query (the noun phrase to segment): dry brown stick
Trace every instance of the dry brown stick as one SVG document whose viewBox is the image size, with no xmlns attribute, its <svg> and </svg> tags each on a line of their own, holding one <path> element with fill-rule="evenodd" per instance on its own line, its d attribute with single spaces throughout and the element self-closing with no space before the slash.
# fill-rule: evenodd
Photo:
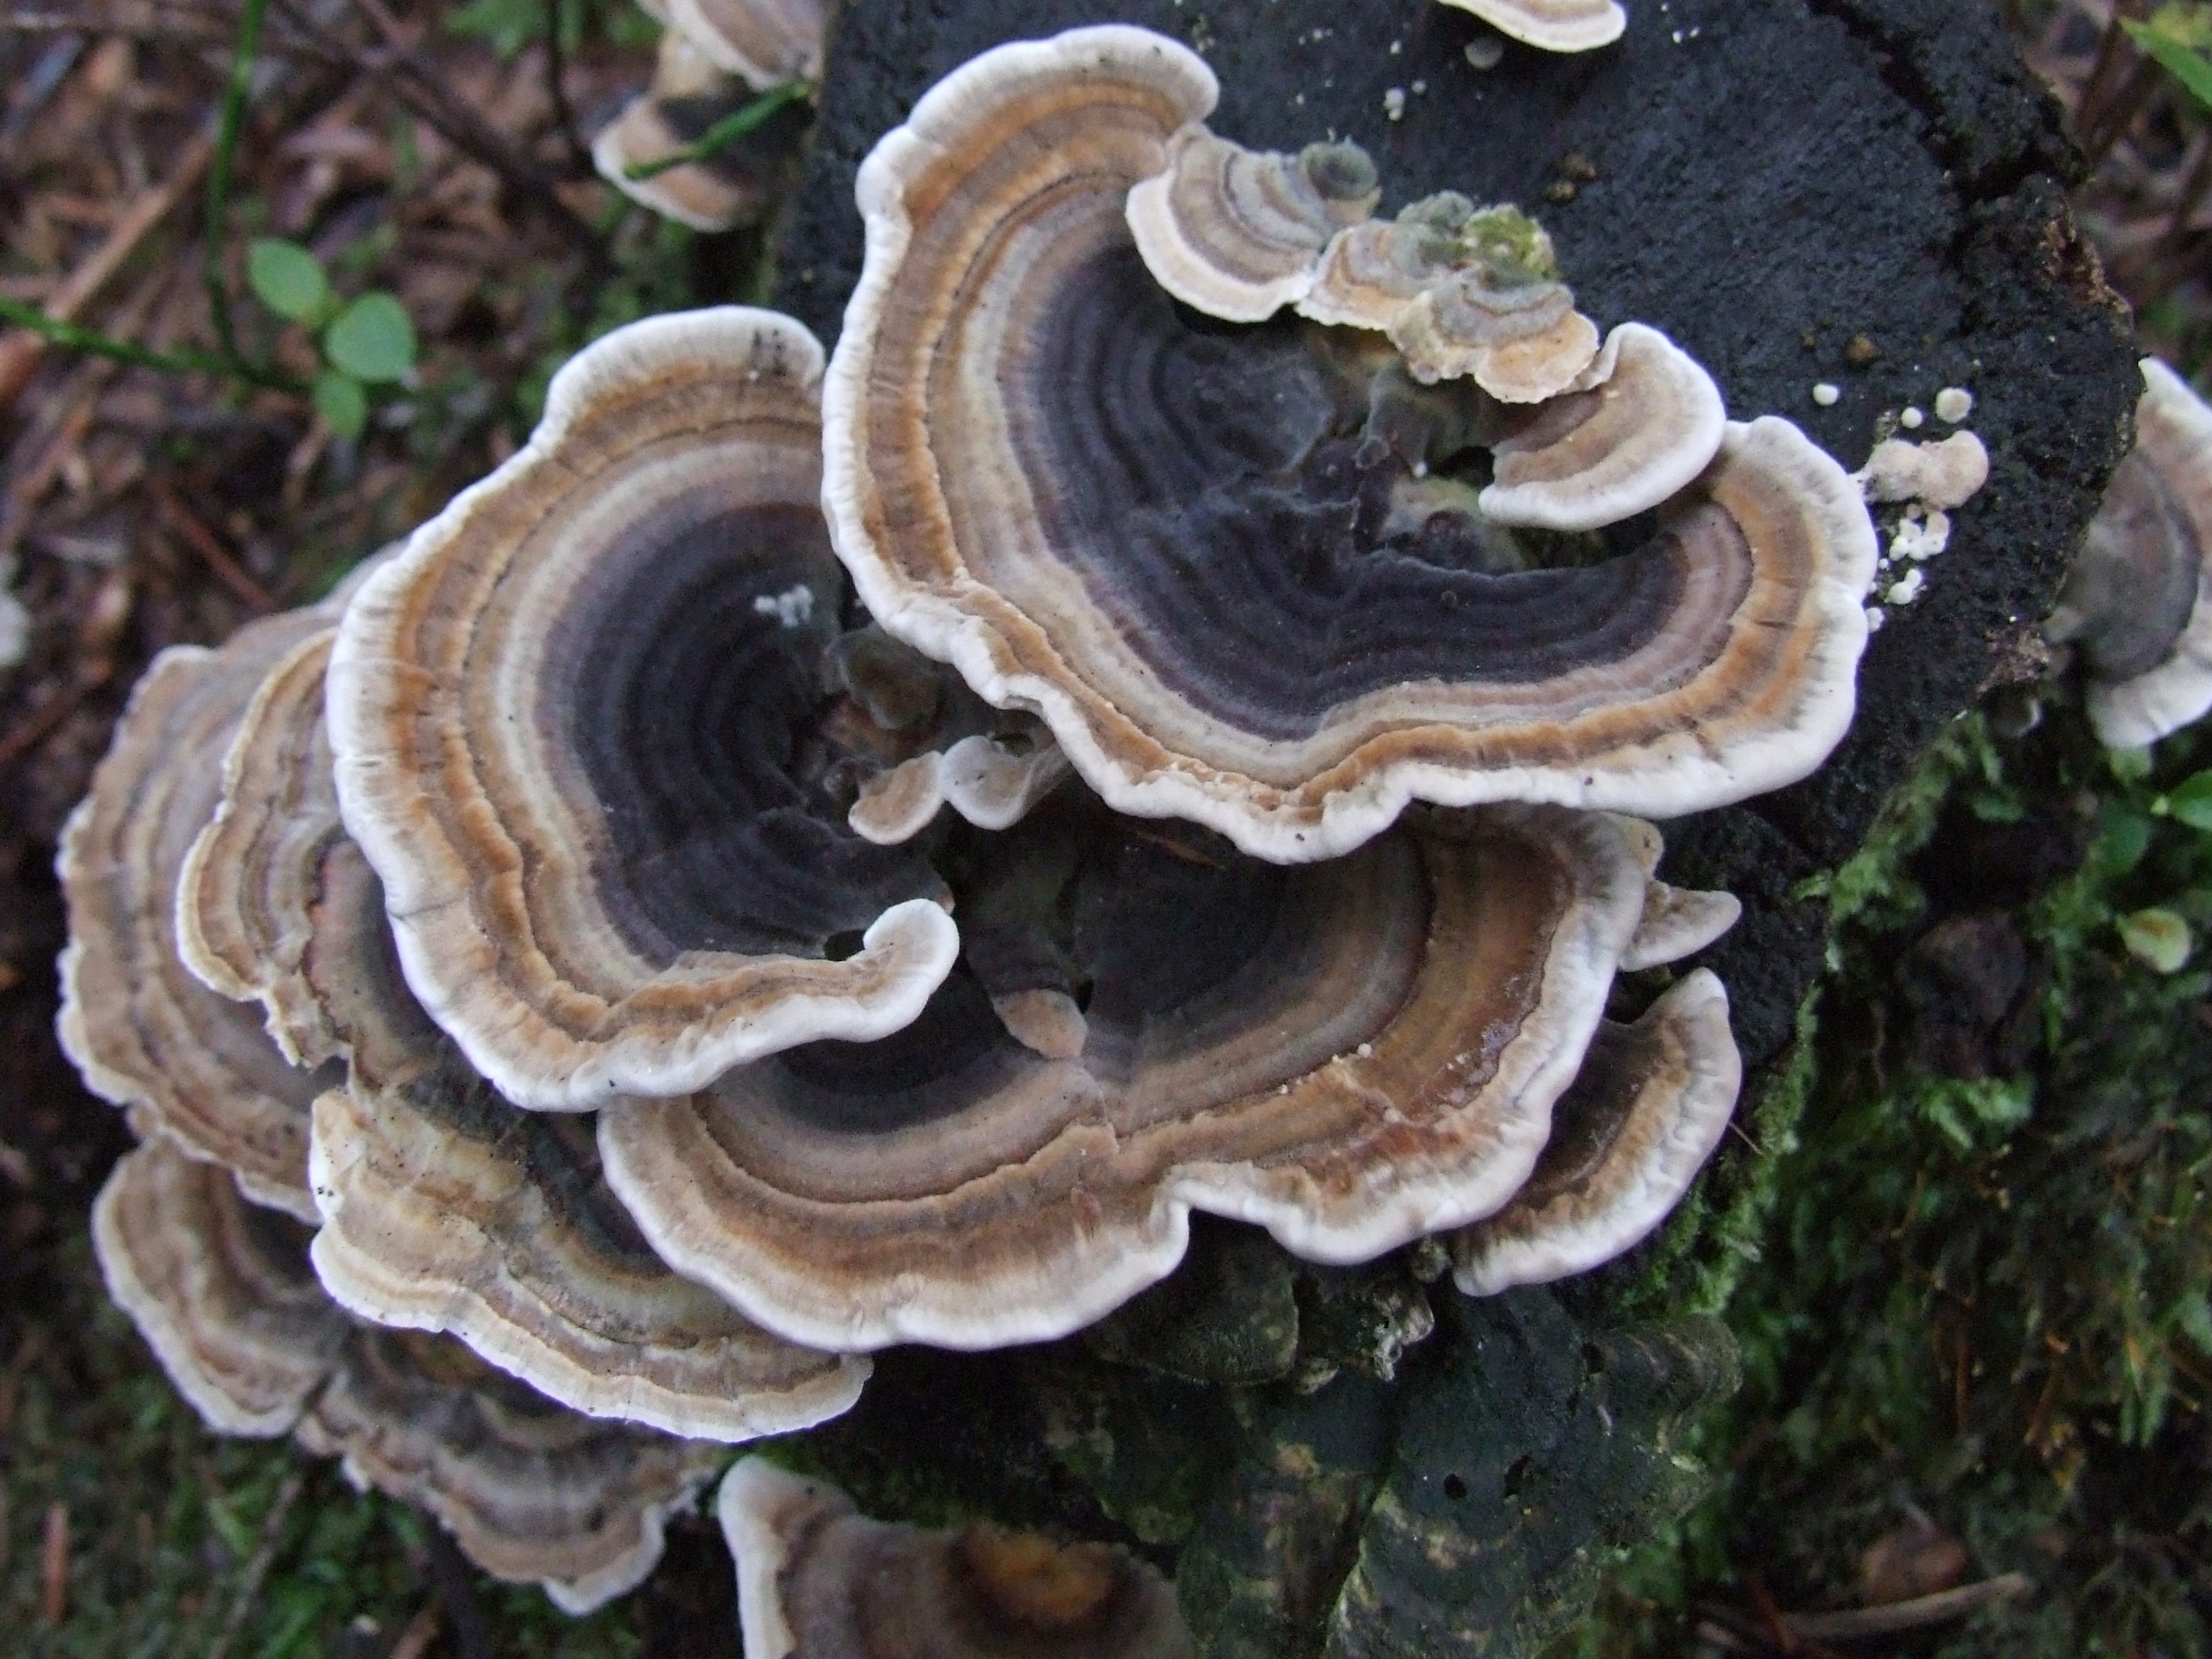
<svg viewBox="0 0 2212 1659">
<path fill-rule="evenodd" d="M 443 1625 L 441 1604 L 434 1596 L 426 1601 L 403 1630 L 386 1659 L 420 1659 L 440 1633 Z"/>
<path fill-rule="evenodd" d="M 45 1516 L 40 1563 L 40 1613 L 44 1623 L 58 1626 L 67 1617 L 67 1597 L 70 1545 L 70 1512 L 66 1502 L 50 1503 Z"/>
<path fill-rule="evenodd" d="M 2098 166 L 2127 134 L 2164 83 L 2165 70 L 2152 59 L 2140 55 L 2112 98 L 2109 109 L 2101 113 L 2094 129 L 2082 129 L 2079 134 L 2085 158 L 2091 167 Z"/>
<path fill-rule="evenodd" d="M 190 509 L 167 481 L 157 479 L 151 488 L 162 516 L 224 585 L 246 604 L 264 614 L 281 608 L 278 601 L 241 565 L 203 522 Z"/>
<path fill-rule="evenodd" d="M 2034 1585 L 2025 1575 L 2016 1571 L 1979 1582 L 1897 1603 L 1828 1613 L 1793 1613 L 1782 1616 L 1790 1634 L 1809 1641 L 1837 1641 L 1892 1634 L 1961 1618 L 1981 1608 L 2031 1593 Z"/>
<path fill-rule="evenodd" d="M 186 195 L 196 188 L 213 154 L 213 134 L 205 128 L 189 143 L 164 182 L 145 191 L 126 209 L 98 248 L 74 271 L 44 306 L 47 316 L 57 321 L 72 322 L 122 267 L 149 235 Z M 0 336 L 0 415 L 11 407 L 33 374 L 48 342 L 26 328 Z"/>
<path fill-rule="evenodd" d="M 296 1464 L 287 1475 L 263 1521 L 257 1545 L 233 1596 L 222 1627 L 205 1659 L 224 1659 L 241 1630 L 275 1560 L 284 1524 L 304 1490 L 306 1476 L 305 1468 Z"/>
</svg>

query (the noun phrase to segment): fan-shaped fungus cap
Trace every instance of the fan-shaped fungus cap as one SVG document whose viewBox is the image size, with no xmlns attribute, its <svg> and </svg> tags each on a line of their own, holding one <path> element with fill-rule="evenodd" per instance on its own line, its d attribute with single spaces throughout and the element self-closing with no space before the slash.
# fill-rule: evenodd
<svg viewBox="0 0 2212 1659">
<path fill-rule="evenodd" d="M 324 677 L 335 630 L 326 627 L 298 642 L 274 664 L 250 703 L 223 762 L 222 799 L 183 860 L 175 912 L 180 956 L 202 982 L 226 997 L 263 1004 L 269 1035 L 294 1065 L 316 1066 L 342 1056 L 343 1049 L 305 969 L 322 863 L 331 845 L 343 838 L 322 710 Z"/>
<path fill-rule="evenodd" d="M 2136 409 L 2136 447 L 2115 471 L 2047 630 L 2052 639 L 2074 643 L 2087 662 L 2087 711 L 2101 740 L 2116 748 L 2142 747 L 2201 717 L 2212 706 L 2212 574 L 2205 557 L 2212 544 L 2212 409 L 2166 364 L 2147 357 L 2142 364 L 2147 389 Z"/>
<path fill-rule="evenodd" d="M 309 1104 L 333 1080 L 290 1065 L 264 1031 L 259 1010 L 209 990 L 179 957 L 176 914 L 180 872 L 192 842 L 217 810 L 225 750 L 267 671 L 303 638 L 328 628 L 328 615 L 310 610 L 268 618 L 243 628 L 217 651 L 176 646 L 158 657 L 137 686 L 85 799 L 69 821 L 56 864 L 69 906 L 70 942 L 62 958 L 61 1041 L 94 1092 L 124 1107 L 141 1137 L 165 1134 L 192 1156 L 227 1165 L 248 1196 L 312 1220 L 315 1213 L 305 1186 Z"/>
<path fill-rule="evenodd" d="M 988 961 L 954 977 L 910 1031 L 871 1046 L 818 1045 L 744 1069 L 691 1102 L 626 1102 L 600 1114 L 600 1141 L 609 1180 L 660 1254 L 773 1329 L 812 1346 L 865 1351 L 904 1340 L 972 1348 L 1048 1339 L 1085 1325 L 1171 1271 L 1184 1252 L 1193 1208 L 1265 1226 L 1293 1253 L 1320 1261 L 1361 1261 L 1424 1234 L 1493 1212 L 1525 1181 L 1547 1133 L 1550 1103 L 1573 1075 L 1642 908 L 1643 872 L 1615 824 L 1600 815 L 1502 807 L 1419 825 L 1337 861 L 1286 870 L 1238 857 L 1212 840 L 1128 827 L 1088 843 L 1061 900 L 1075 915 L 1069 946 L 1090 994 L 1075 1042 L 1025 1044 L 1003 1027 Z M 1069 826 L 1042 813 L 1012 839 L 1063 834 Z"/>
<path fill-rule="evenodd" d="M 1717 464 L 1644 549 L 1592 567 L 1488 575 L 1380 543 L 1363 493 L 1389 473 L 1359 464 L 1367 397 L 1344 398 L 1339 364 L 1288 330 L 1199 330 L 1184 322 L 1134 254 L 1122 206 L 1128 186 L 1159 171 L 1169 137 L 1210 106 L 1215 86 L 1202 62 L 1160 36 L 1111 26 L 988 52 L 929 92 L 860 170 L 868 257 L 825 388 L 826 495 L 834 540 L 868 608 L 886 630 L 952 665 L 989 702 L 1040 712 L 1082 778 L 1121 812 L 1193 818 L 1272 860 L 1332 857 L 1380 831 L 1414 798 L 1453 804 L 1528 797 L 1672 816 L 1792 782 L 1821 762 L 1848 724 L 1876 547 L 1865 506 L 1841 468 L 1782 420 L 1734 428 Z"/>
<path fill-rule="evenodd" d="M 180 1392 L 213 1428 L 228 1435 L 268 1436 L 289 1431 L 327 1374 L 351 1327 L 307 1269 L 305 1231 L 288 1216 L 246 1203 L 223 1166 L 187 1157 L 166 1141 L 155 1138 L 120 1159 L 92 1207 L 93 1243 L 111 1296 L 133 1320 Z"/>
<path fill-rule="evenodd" d="M 951 965 L 958 937 L 925 863 L 853 837 L 807 767 L 820 695 L 819 666 L 841 597 L 817 510 L 819 347 L 797 324 L 769 313 L 732 308 L 647 319 L 596 341 L 555 377 L 542 425 L 525 449 L 419 532 L 349 606 L 330 664 L 327 712 L 344 821 L 384 882 L 406 976 L 425 1007 L 503 1095 L 533 1109 L 585 1110 L 618 1093 L 678 1094 L 762 1053 L 821 1037 L 872 1039 L 912 1020 Z M 831 942 L 863 929 L 859 951 L 833 961 Z"/>
<path fill-rule="evenodd" d="M 557 1606 L 580 1616 L 633 1588 L 650 1572 L 662 1553 L 665 1516 L 689 1503 L 724 1456 L 719 1446 L 593 1420 L 560 1408 L 484 1364 L 458 1342 L 416 1332 L 357 1330 L 327 1386 L 297 1430 L 300 1443 L 319 1455 L 339 1456 L 354 1483 L 430 1509 L 475 1565 L 502 1580 L 540 1582 Z"/>
<path fill-rule="evenodd" d="M 793 79 L 819 80 L 821 72 L 824 41 L 832 0 L 661 0 L 667 23 L 712 63 L 761 91 Z"/>
<path fill-rule="evenodd" d="M 662 160 L 692 143 L 754 96 L 746 83 L 712 62 L 683 33 L 672 30 L 662 37 L 653 80 L 646 92 L 631 101 L 593 138 L 591 156 L 600 176 L 628 197 L 659 214 L 704 232 L 722 231 L 757 219 L 767 202 L 767 177 L 759 166 L 748 165 L 743 145 L 730 146 L 708 158 L 633 178 L 628 169 Z"/>
<path fill-rule="evenodd" d="M 1657 507 L 1688 487 L 1712 461 L 1724 437 L 1727 418 L 1720 392 L 1703 368 L 1656 329 L 1631 322 L 1614 328 L 1606 342 L 1611 370 L 1595 387 L 1547 400 L 1495 446 L 1495 480 L 1479 497 L 1482 514 L 1495 523 L 1571 532 L 1596 530 Z"/>
<path fill-rule="evenodd" d="M 1192 1649 L 1172 1589 L 1155 1571 L 1113 1545 L 1062 1543 L 1036 1533 L 1010 1532 L 978 1522 L 957 1531 L 932 1531 L 869 1519 L 839 1489 L 752 1457 L 738 1463 L 722 1482 L 717 1510 L 736 1563 L 744 1659 L 982 1659 L 1015 1653 L 1033 1659 L 1187 1659 Z"/>
<path fill-rule="evenodd" d="M 1194 124 L 1174 135 L 1167 147 L 1167 170 L 1131 187 L 1125 210 L 1137 248 L 1152 276 L 1175 297 L 1209 314 L 1231 321 L 1259 322 L 1304 297 L 1312 286 L 1324 249 L 1339 231 L 1371 215 L 1380 194 L 1373 162 L 1352 143 L 1312 144 L 1297 156 L 1250 150 Z"/>
<path fill-rule="evenodd" d="M 1627 12 L 1618 0 L 1443 0 L 1444 4 L 1469 11 L 1510 38 L 1549 52 L 1573 53 L 1602 48 L 1620 39 L 1627 26 Z"/>
<path fill-rule="evenodd" d="M 1640 818 L 1615 818 L 1615 823 L 1628 841 L 1647 877 L 1642 915 L 1620 962 L 1622 972 L 1636 972 L 1679 961 L 1714 943 L 1733 927 L 1741 915 L 1742 904 L 1732 893 L 1681 889 L 1655 878 L 1665 851 L 1664 839 L 1656 826 Z"/>
<path fill-rule="evenodd" d="M 1492 1295 L 1518 1285 L 1547 1282 L 1587 1270 L 1626 1252 L 1653 1231 L 1673 1210 L 1724 1133 L 1740 1088 L 1742 1063 L 1730 1031 L 1726 995 L 1717 977 L 1701 968 L 1673 987 L 1633 1025 L 1606 1024 L 1594 1039 L 1577 1078 L 1555 1107 L 1554 1134 L 1528 1185 L 1497 1215 L 1458 1234 L 1452 1244 L 1458 1285 L 1470 1295 Z"/>
</svg>

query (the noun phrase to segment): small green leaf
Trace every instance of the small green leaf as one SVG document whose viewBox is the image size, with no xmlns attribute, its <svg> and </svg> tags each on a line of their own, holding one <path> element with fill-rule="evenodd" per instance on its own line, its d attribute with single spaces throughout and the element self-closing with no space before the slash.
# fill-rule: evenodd
<svg viewBox="0 0 2212 1659">
<path fill-rule="evenodd" d="M 2212 832 L 2212 771 L 2199 772 L 2179 785 L 2167 798 L 2170 816 L 2194 829 Z"/>
<path fill-rule="evenodd" d="M 332 366 L 361 382 L 377 384 L 398 380 L 414 365 L 416 346 L 414 327 L 402 304 L 392 294 L 380 290 L 362 296 L 345 307 L 323 334 L 325 351 Z"/>
<path fill-rule="evenodd" d="M 2153 830 L 2150 819 L 2125 802 L 2107 801 L 2099 811 L 2096 833 L 2088 853 L 2093 868 L 2108 881 L 2126 875 L 2138 865 L 2150 847 Z"/>
<path fill-rule="evenodd" d="M 2141 783 L 2150 777 L 2155 763 L 2149 747 L 2107 750 L 2105 758 L 2108 767 L 2115 778 L 2123 783 Z"/>
<path fill-rule="evenodd" d="M 2194 944 L 2186 921 L 2170 910 L 2153 907 L 2121 918 L 2117 924 L 2123 943 L 2129 953 L 2157 973 L 2171 975 L 2186 965 Z"/>
<path fill-rule="evenodd" d="M 365 429 L 368 409 L 367 394 L 360 382 L 343 373 L 327 369 L 318 374 L 312 388 L 313 405 L 331 430 L 342 438 L 357 439 Z"/>
<path fill-rule="evenodd" d="M 2193 46 L 2179 31 L 2161 27 L 2157 18 L 2148 24 L 2122 19 L 2122 26 L 2137 46 L 2176 78 L 2201 103 L 2212 108 L 2212 59 Z"/>
<path fill-rule="evenodd" d="M 312 324 L 325 316 L 332 297 L 327 278 L 313 254 L 296 243 L 276 239 L 259 239 L 249 245 L 246 274 L 254 293 L 270 311 L 290 320 Z"/>
</svg>

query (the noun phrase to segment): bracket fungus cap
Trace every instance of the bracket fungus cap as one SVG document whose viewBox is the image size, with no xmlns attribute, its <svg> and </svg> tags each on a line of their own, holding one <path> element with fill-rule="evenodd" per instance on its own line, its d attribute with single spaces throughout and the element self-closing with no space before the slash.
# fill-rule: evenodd
<svg viewBox="0 0 2212 1659">
<path fill-rule="evenodd" d="M 2054 640 L 2076 643 L 2087 663 L 2087 711 L 2101 741 L 2116 749 L 2144 746 L 2201 717 L 2212 706 L 2212 410 L 2183 378 L 2153 357 L 2141 363 L 2146 387 L 2135 411 L 2136 446 L 2116 470 L 2046 632 Z"/>
<path fill-rule="evenodd" d="M 1341 229 L 1369 217 L 1381 195 L 1372 160 L 1356 143 L 1313 144 L 1296 155 L 1250 150 L 1194 122 L 1170 138 L 1165 172 L 1132 186 L 1125 206 L 1128 225 L 1149 272 L 1175 297 L 1209 315 L 1231 321 L 1260 322 L 1311 291 L 1327 244 Z"/>
<path fill-rule="evenodd" d="M 666 23 L 713 64 L 761 91 L 793 79 L 819 80 L 832 0 L 658 0 Z"/>
<path fill-rule="evenodd" d="M 269 1437 L 290 1431 L 327 1376 L 351 1327 L 306 1267 L 305 1231 L 288 1216 L 246 1203 L 223 1166 L 189 1158 L 167 1141 L 154 1138 L 119 1159 L 95 1201 L 92 1214 L 93 1244 L 111 1296 L 132 1320 L 181 1395 L 217 1433 Z"/>
<path fill-rule="evenodd" d="M 653 77 L 647 92 L 630 101 L 594 136 L 590 151 L 599 176 L 639 204 L 697 231 L 713 234 L 757 219 L 767 202 L 766 180 L 747 170 L 740 147 L 637 178 L 630 177 L 629 167 L 658 161 L 696 140 L 718 120 L 734 112 L 752 95 L 746 83 L 713 62 L 685 35 L 672 29 L 662 37 Z"/>
<path fill-rule="evenodd" d="M 531 1109 L 587 1110 L 621 1093 L 680 1095 L 762 1053 L 822 1037 L 867 1041 L 910 1022 L 952 964 L 958 935 L 925 864 L 853 837 L 788 769 L 818 701 L 818 658 L 842 591 L 818 516 L 819 346 L 789 318 L 739 307 L 649 318 L 599 340 L 557 373 L 531 443 L 417 533 L 349 606 L 330 664 L 327 713 L 344 822 L 383 880 L 406 977 L 424 1006 L 503 1096 Z M 828 941 L 858 932 L 859 951 L 831 960 Z"/>
<path fill-rule="evenodd" d="M 1578 1077 L 1556 1106 L 1554 1134 L 1526 1187 L 1496 1215 L 1459 1233 L 1452 1241 L 1456 1283 L 1469 1295 L 1484 1296 L 1584 1272 L 1627 1252 L 1656 1230 L 1678 1204 L 1725 1132 L 1740 1090 L 1743 1065 L 1730 1029 L 1727 998 L 1718 978 L 1701 968 L 1680 980 L 1630 1026 L 1607 1023 L 1595 1037 Z"/>
<path fill-rule="evenodd" d="M 826 1482 L 790 1473 L 757 1457 L 734 1464 L 717 1494 L 717 1512 L 736 1565 L 744 1659 L 993 1659 L 1017 1652 L 1025 1659 L 1187 1659 L 1193 1649 L 1172 1588 L 1156 1571 L 1114 1545 L 1062 1541 L 974 1523 L 959 1531 L 929 1531 L 863 1517 L 847 1495 Z"/>
<path fill-rule="evenodd" d="M 1571 1081 L 1643 907 L 1642 865 L 1611 818 L 1547 808 L 1493 808 L 1478 814 L 1430 816 L 1341 860 L 1285 869 L 1231 855 L 1216 842 L 1126 827 L 1077 877 L 1075 945 L 1091 984 L 1079 1031 L 1021 1038 L 964 971 L 909 1031 L 871 1046 L 816 1045 L 745 1068 L 693 1101 L 626 1101 L 600 1113 L 599 1138 L 608 1180 L 659 1253 L 770 1329 L 816 1347 L 865 1351 L 907 1340 L 969 1349 L 1053 1339 L 1090 1323 L 1172 1271 L 1184 1252 L 1193 1208 L 1265 1227 L 1294 1255 L 1349 1263 L 1496 1211 L 1527 1178 L 1548 1133 L 1551 1103 Z"/>
<path fill-rule="evenodd" d="M 1627 12 L 1618 0 L 1442 0 L 1444 4 L 1471 13 L 1512 39 L 1549 52 L 1573 53 L 1600 48 L 1619 40 L 1627 28 Z"/>
<path fill-rule="evenodd" d="M 1728 425 L 1722 394 L 1704 369 L 1657 329 L 1630 322 L 1613 329 L 1606 342 L 1606 371 L 1598 383 L 1546 401 L 1495 446 L 1495 481 L 1480 493 L 1481 513 L 1495 523 L 1569 532 L 1598 530 L 1659 506 L 1696 481 L 1720 449 Z"/>
<path fill-rule="evenodd" d="M 191 1156 L 226 1165 L 249 1197 L 312 1222 L 316 1212 L 306 1189 L 307 1109 L 331 1078 L 291 1065 L 265 1032 L 259 1010 L 208 988 L 183 962 L 177 928 L 180 873 L 190 848 L 217 807 L 225 752 L 267 671 L 303 638 L 327 628 L 327 614 L 305 609 L 252 622 L 217 650 L 173 646 L 156 658 L 134 690 L 108 752 L 64 831 L 55 864 L 68 903 L 70 940 L 61 958 L 60 1040 L 93 1092 L 123 1107 L 141 1138 L 165 1134 Z"/>
<path fill-rule="evenodd" d="M 650 1574 L 663 1553 L 665 1518 L 690 1503 L 726 1454 L 717 1443 L 677 1439 L 629 1425 L 600 1421 L 564 1410 L 489 1367 L 453 1340 L 364 1327 L 356 1331 L 319 1399 L 295 1431 L 301 1444 L 317 1455 L 339 1457 L 354 1484 L 429 1509 L 479 1568 L 509 1582 L 538 1582 L 562 1610 L 581 1617 L 634 1588 Z"/>
</svg>

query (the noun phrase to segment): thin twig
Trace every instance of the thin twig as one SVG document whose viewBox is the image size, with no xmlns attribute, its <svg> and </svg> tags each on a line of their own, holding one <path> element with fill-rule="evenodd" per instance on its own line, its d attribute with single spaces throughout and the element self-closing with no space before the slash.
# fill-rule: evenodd
<svg viewBox="0 0 2212 1659">
<path fill-rule="evenodd" d="M 470 1568 L 440 1521 L 419 1508 L 416 1512 L 424 1529 L 431 1583 L 445 1612 L 460 1659 L 495 1659 L 488 1625 L 474 1592 Z"/>
<path fill-rule="evenodd" d="M 206 195 L 202 274 L 210 318 L 220 349 L 232 362 L 242 363 L 232 325 L 224 259 L 233 161 L 253 85 L 267 0 L 244 0 L 225 87 Z"/>
<path fill-rule="evenodd" d="M 1810 1641 L 1840 1641 L 1896 1633 L 1961 1618 L 1987 1606 L 2029 1594 L 2034 1588 L 2031 1580 L 2016 1571 L 1976 1583 L 1885 1605 L 1826 1613 L 1782 1614 L 1783 1623 L 1793 1636 Z"/>
<path fill-rule="evenodd" d="M 24 323 L 27 332 L 0 341 L 0 413 L 10 407 L 31 378 L 48 342 L 63 343 L 42 324 L 71 325 L 184 196 L 197 185 L 212 156 L 214 144 L 212 134 L 202 133 L 187 145 L 166 180 L 141 194 L 121 213 L 93 253 L 76 268 L 39 311 L 40 320 L 26 321 L 18 313 L 10 312 L 11 319 Z"/>
<path fill-rule="evenodd" d="M 812 82 L 796 79 L 778 84 L 711 125 L 699 138 L 663 156 L 626 166 L 625 175 L 635 182 L 646 180 L 680 166 L 705 160 L 761 128 L 782 109 L 809 98 L 814 90 Z"/>
<path fill-rule="evenodd" d="M 605 267 L 607 254 L 597 233 L 560 198 L 553 178 L 508 144 L 502 136 L 481 121 L 414 52 L 388 12 L 371 0 L 356 0 L 386 36 L 385 50 L 357 51 L 305 11 L 297 0 L 275 0 L 278 14 L 320 50 L 345 56 L 356 70 L 381 83 L 402 105 L 461 151 L 495 173 L 518 200 L 537 211 L 598 268 Z"/>
<path fill-rule="evenodd" d="M 565 86 L 566 51 L 562 35 L 563 0 L 544 0 L 547 30 L 546 77 L 555 121 L 569 158 L 569 169 L 572 177 L 587 179 L 595 171 L 590 151 L 581 138 L 573 108 Z"/>
<path fill-rule="evenodd" d="M 306 387 L 287 376 L 240 360 L 186 346 L 158 350 L 109 336 L 100 331 L 55 319 L 39 308 L 0 297 L 0 319 L 31 331 L 48 342 L 129 365 L 178 375 L 206 373 L 263 387 L 304 395 Z"/>
<path fill-rule="evenodd" d="M 165 481 L 157 479 L 151 488 L 163 517 L 226 587 L 257 613 L 267 614 L 281 608 L 278 601 L 233 557 L 205 524 L 187 506 Z"/>
<path fill-rule="evenodd" d="M 67 1617 L 68 1570 L 70 1550 L 70 1512 L 67 1503 L 56 1501 L 49 1506 L 45 1516 L 40 1566 L 40 1612 L 45 1624 L 58 1626 Z"/>
<path fill-rule="evenodd" d="M 286 1521 L 304 1490 L 307 1471 L 297 1464 L 287 1475 L 263 1520 L 257 1545 L 234 1593 L 220 1631 L 205 1659 L 224 1659 L 242 1629 L 274 1562 Z"/>
</svg>

